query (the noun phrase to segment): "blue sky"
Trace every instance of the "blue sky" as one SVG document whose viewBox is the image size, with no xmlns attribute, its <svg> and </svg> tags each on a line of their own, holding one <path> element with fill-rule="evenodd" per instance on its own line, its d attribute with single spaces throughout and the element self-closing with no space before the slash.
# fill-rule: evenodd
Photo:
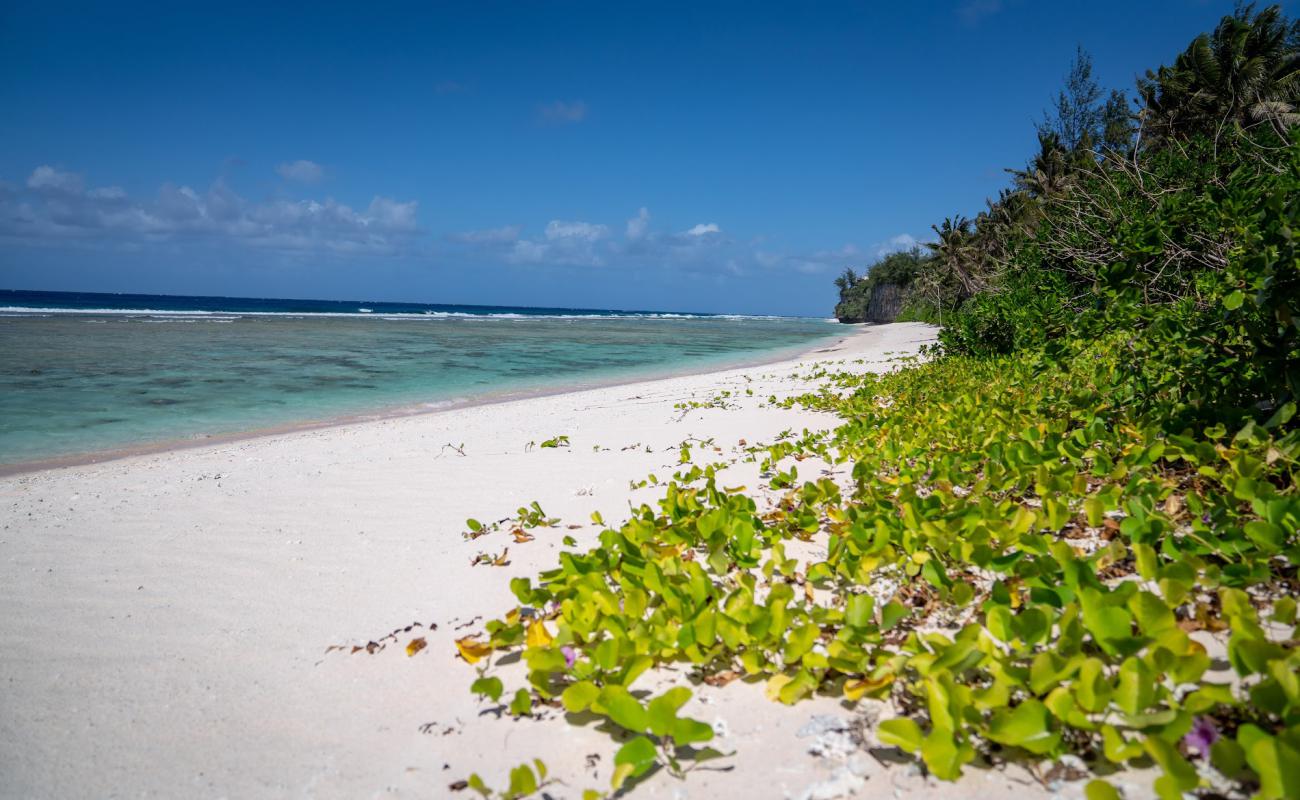
<svg viewBox="0 0 1300 800">
<path fill-rule="evenodd" d="M 977 212 L 1034 149 L 1033 124 L 1058 88 L 1078 44 L 1091 52 L 1102 85 L 1131 89 L 1138 73 L 1167 61 L 1232 7 L 1230 2 L 1034 2 L 1023 0 L 876 3 L 818 2 L 157 4 L 5 0 L 0 15 L 0 288 L 329 298 L 827 315 L 834 302 L 832 279 L 844 266 L 861 267 L 892 247 L 928 237 L 930 225 L 949 214 Z"/>
</svg>

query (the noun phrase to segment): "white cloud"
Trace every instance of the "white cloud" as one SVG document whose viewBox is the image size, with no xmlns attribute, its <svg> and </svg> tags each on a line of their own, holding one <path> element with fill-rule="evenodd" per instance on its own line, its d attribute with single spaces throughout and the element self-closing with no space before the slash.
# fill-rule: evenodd
<svg viewBox="0 0 1300 800">
<path fill-rule="evenodd" d="M 581 222 L 570 222 L 558 220 L 551 220 L 545 230 L 546 240 L 569 239 L 576 239 L 591 242 L 604 237 L 608 234 L 608 228 L 604 225 Z"/>
<path fill-rule="evenodd" d="M 588 108 L 584 101 L 578 100 L 574 101 L 556 101 L 539 107 L 539 115 L 543 122 L 554 124 L 571 124 L 581 122 L 587 116 Z"/>
<path fill-rule="evenodd" d="M 399 202 L 390 198 L 374 196 L 364 215 L 358 218 L 366 225 L 373 225 L 383 230 L 413 232 L 419 230 L 416 216 L 418 201 Z"/>
<path fill-rule="evenodd" d="M 901 233 L 877 244 L 874 248 L 874 253 L 877 258 L 882 258 L 893 253 L 907 251 L 915 247 L 919 246 L 919 241 L 909 234 L 905 233 Z"/>
<path fill-rule="evenodd" d="M 515 263 L 539 263 L 545 259 L 549 249 L 547 245 L 528 240 L 520 240 L 514 243 L 514 247 L 508 259 Z"/>
<path fill-rule="evenodd" d="M 715 223 L 700 223 L 685 232 L 685 235 L 690 236 L 698 237 L 721 233 L 720 227 Z"/>
<path fill-rule="evenodd" d="M 287 180 L 308 184 L 316 184 L 324 178 L 324 169 L 317 163 L 307 160 L 298 160 L 293 162 L 282 163 L 275 168 L 279 175 Z"/>
<path fill-rule="evenodd" d="M 626 227 L 626 237 L 630 240 L 638 240 L 644 238 L 648 230 L 650 218 L 650 214 L 646 207 L 641 207 L 636 216 L 627 220 Z"/>
<path fill-rule="evenodd" d="M 45 192 L 76 194 L 82 191 L 84 184 L 82 177 L 78 174 L 61 171 L 47 165 L 43 165 L 36 168 L 27 180 L 26 184 L 29 189 Z"/>
<path fill-rule="evenodd" d="M 153 199 L 134 199 L 118 186 L 86 189 L 81 176 L 42 165 L 26 180 L 27 194 L 16 192 L 0 195 L 0 237 L 37 241 L 76 241 L 112 239 L 128 243 L 153 242 L 195 238 L 222 239 L 251 246 L 291 250 L 331 250 L 343 252 L 395 252 L 406 246 L 411 238 L 423 231 L 417 220 L 418 204 L 375 195 L 366 208 L 359 211 L 332 198 L 294 201 L 278 199 L 258 204 L 245 199 L 219 179 L 203 193 L 185 185 L 163 184 Z"/>
</svg>

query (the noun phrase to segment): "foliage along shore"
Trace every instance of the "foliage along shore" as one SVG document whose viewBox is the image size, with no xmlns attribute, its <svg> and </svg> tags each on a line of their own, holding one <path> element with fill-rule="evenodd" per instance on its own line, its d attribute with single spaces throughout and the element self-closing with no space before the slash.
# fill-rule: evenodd
<svg viewBox="0 0 1300 800">
<path fill-rule="evenodd" d="M 659 664 L 686 666 L 692 681 L 764 680 L 773 700 L 792 704 L 815 693 L 887 700 L 898 714 L 873 732 L 879 741 L 910 753 L 938 778 L 956 779 L 969 764 L 1079 757 L 1088 767 L 1091 800 L 1120 796 L 1107 777 L 1133 763 L 1157 766 L 1159 796 L 1300 798 L 1300 633 L 1297 629 L 1300 428 L 1295 411 L 1300 379 L 1300 29 L 1275 9 L 1242 8 L 1140 83 L 1136 112 L 1120 92 L 1103 99 L 1082 53 L 1040 135 L 1041 151 L 986 213 L 937 225 L 938 243 L 895 259 L 909 289 L 908 317 L 941 321 L 940 348 L 926 361 L 886 375 L 828 374 L 820 390 L 788 402 L 838 414 L 841 427 L 750 449 L 781 503 L 763 514 L 751 494 L 717 485 L 715 464 L 695 465 L 688 449 L 659 503 L 602 532 L 598 548 L 562 553 L 555 569 L 511 583 L 520 605 L 456 646 L 481 672 L 473 690 L 525 717 L 537 702 L 597 715 L 632 737 L 616 750 L 612 791 L 625 791 L 656 766 L 680 776 L 712 752 L 708 725 L 678 715 L 691 690 L 683 685 L 648 700 L 631 690 L 638 677 Z M 517 766 L 499 793 L 474 776 L 468 785 L 486 795 L 524 796 L 547 782 L 543 764 Z M 492 664 L 508 653 L 527 663 L 527 683 L 508 692 Z M 798 464 L 806 461 L 851 467 L 851 481 L 800 480 Z M 827 544 L 824 560 L 788 558 L 787 544 L 812 540 Z M 866 589 L 887 584 L 896 590 L 878 599 Z M 1221 645 L 1227 665 L 1210 656 Z"/>
</svg>

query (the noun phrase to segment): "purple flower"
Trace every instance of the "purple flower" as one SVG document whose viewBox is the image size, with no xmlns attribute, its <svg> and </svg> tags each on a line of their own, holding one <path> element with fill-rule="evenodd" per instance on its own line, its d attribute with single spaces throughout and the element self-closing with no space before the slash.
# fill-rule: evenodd
<svg viewBox="0 0 1300 800">
<path fill-rule="evenodd" d="M 1183 738 L 1184 745 L 1190 750 L 1194 750 L 1199 757 L 1204 758 L 1208 757 L 1212 746 L 1220 737 L 1219 731 L 1213 720 L 1208 717 L 1202 716 L 1196 718 L 1191 729 Z"/>
<path fill-rule="evenodd" d="M 1211 521 L 1211 517 L 1209 513 L 1205 512 L 1201 518 L 1202 522 L 1208 525 Z"/>
<path fill-rule="evenodd" d="M 566 645 L 561 648 L 561 651 L 564 657 L 566 665 L 566 668 L 572 668 L 576 661 L 576 653 L 572 647 Z"/>
</svg>

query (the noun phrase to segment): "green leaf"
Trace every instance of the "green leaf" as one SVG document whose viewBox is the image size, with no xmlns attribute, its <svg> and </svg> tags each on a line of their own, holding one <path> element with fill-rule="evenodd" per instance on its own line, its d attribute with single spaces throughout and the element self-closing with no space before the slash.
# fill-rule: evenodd
<svg viewBox="0 0 1300 800">
<path fill-rule="evenodd" d="M 999 640 L 1005 643 L 1009 643 L 1017 637 L 1012 626 L 1012 616 L 1009 608 L 1002 605 L 996 605 L 989 609 L 986 615 L 985 624 L 991 634 Z"/>
<path fill-rule="evenodd" d="M 1145 750 L 1164 772 L 1163 778 L 1157 781 L 1157 790 L 1165 797 L 1170 791 L 1174 791 L 1176 797 L 1197 787 L 1199 781 L 1199 777 L 1194 767 L 1169 743 L 1158 737 L 1148 736 L 1143 743 Z"/>
<path fill-rule="evenodd" d="M 813 646 L 820 632 L 820 628 L 814 624 L 808 624 L 790 631 L 787 635 L 783 656 L 784 662 L 788 665 L 792 665 L 798 662 Z"/>
<path fill-rule="evenodd" d="M 1096 589 L 1086 589 L 1080 593 L 1083 622 L 1085 627 L 1101 648 L 1110 654 L 1115 654 L 1123 649 L 1123 645 L 1133 641 L 1131 625 L 1132 617 L 1124 608 L 1107 604 L 1106 599 Z"/>
<path fill-rule="evenodd" d="M 471 692 L 485 696 L 494 702 L 498 701 L 503 691 L 503 685 L 501 679 L 494 677 L 483 677 L 476 680 L 471 686 Z"/>
<path fill-rule="evenodd" d="M 525 764 L 512 769 L 510 774 L 509 793 L 512 797 L 523 797 L 537 791 L 538 787 L 537 780 L 531 768 Z"/>
<path fill-rule="evenodd" d="M 1281 550 L 1286 545 L 1286 533 L 1281 527 L 1263 520 L 1254 520 L 1247 523 L 1244 527 L 1245 534 L 1265 553 L 1275 553 Z"/>
<path fill-rule="evenodd" d="M 612 785 L 615 790 L 620 789 L 625 781 L 630 777 L 637 777 L 643 774 L 655 764 L 657 757 L 657 752 L 651 740 L 644 736 L 637 736 L 626 743 L 617 751 L 614 761 L 616 767 L 612 781 Z"/>
<path fill-rule="evenodd" d="M 648 729 L 649 721 L 645 708 L 623 686 L 609 685 L 601 689 L 598 696 L 598 702 L 610 719 L 625 729 L 638 733 L 643 733 Z"/>
<path fill-rule="evenodd" d="M 1086 800 L 1122 800 L 1122 796 L 1109 782 L 1099 779 L 1093 779 L 1088 782 L 1085 787 L 1085 794 Z"/>
<path fill-rule="evenodd" d="M 1258 796 L 1269 800 L 1300 797 L 1300 748 L 1287 741 L 1281 736 L 1270 736 L 1255 726 L 1246 724 L 1238 732 L 1238 741 L 1244 749 L 1247 762 L 1260 779 L 1260 791 Z"/>
<path fill-rule="evenodd" d="M 1147 666 L 1137 658 L 1131 657 L 1123 662 L 1119 671 L 1119 679 L 1114 698 L 1118 706 L 1129 715 L 1141 714 L 1153 701 L 1155 696 L 1155 677 Z"/>
<path fill-rule="evenodd" d="M 1109 703 L 1112 692 L 1112 688 L 1104 673 L 1104 665 L 1102 661 L 1096 658 L 1089 658 L 1082 665 L 1074 683 L 1074 689 L 1076 698 L 1083 709 L 1094 713 L 1102 711 Z"/>
<path fill-rule="evenodd" d="M 691 696 L 691 691 L 683 687 L 675 687 L 664 694 L 651 700 L 647 707 L 647 714 L 649 730 L 656 735 L 662 737 L 669 736 L 672 732 L 677 721 L 677 711 Z"/>
<path fill-rule="evenodd" d="M 1225 308 L 1229 310 L 1235 310 L 1241 307 L 1244 301 L 1245 297 L 1244 293 L 1239 290 L 1234 290 L 1225 296 L 1222 301 Z"/>
<path fill-rule="evenodd" d="M 1131 741 L 1126 739 L 1112 725 L 1103 725 L 1101 729 L 1103 740 L 1103 752 L 1107 759 L 1113 763 L 1120 764 L 1142 756 L 1143 748 L 1140 742 Z"/>
<path fill-rule="evenodd" d="M 1054 751 L 1060 743 L 1060 735 L 1052 729 L 1052 717 L 1046 706 L 1037 700 L 1030 699 L 1023 702 L 1014 709 L 1000 711 L 994 714 L 989 723 L 988 738 L 1001 744 L 1018 747 L 1037 755 L 1041 755 Z"/>
<path fill-rule="evenodd" d="M 904 717 L 899 717 L 880 722 L 877 729 L 877 737 L 882 743 L 895 746 L 909 753 L 917 753 L 921 748 L 924 740 L 924 736 L 919 726 L 914 720 Z"/>
<path fill-rule="evenodd" d="M 698 720 L 687 718 L 680 718 L 675 721 L 670 735 L 677 745 L 685 745 L 708 741 L 714 737 L 714 730 L 710 725 Z"/>
<path fill-rule="evenodd" d="M 846 603 L 845 618 L 845 624 L 852 628 L 860 630 L 870 627 L 873 621 L 873 598 L 867 594 L 857 594 L 849 597 Z"/>
<path fill-rule="evenodd" d="M 950 732 L 942 730 L 932 730 L 922 745 L 922 757 L 931 773 L 942 780 L 954 780 L 961 776 L 961 766 L 974 758 L 974 750 L 968 745 L 958 743 Z"/>
<path fill-rule="evenodd" d="M 1052 624 L 1046 613 L 1036 606 L 1031 606 L 1024 609 L 1012 618 L 1013 627 L 1020 639 L 1027 644 L 1034 644 L 1046 638 L 1050 630 Z"/>
<path fill-rule="evenodd" d="M 909 611 L 907 607 L 896 601 L 891 601 L 882 609 L 880 629 L 883 631 L 891 629 L 900 621 L 909 615 Z"/>
<path fill-rule="evenodd" d="M 1231 779 L 1236 778 L 1246 766 L 1245 751 L 1237 741 L 1227 737 L 1222 737 L 1211 745 L 1210 758 L 1215 768 L 1224 775 Z"/>
<path fill-rule="evenodd" d="M 531 714 L 532 704 L 532 695 L 528 690 L 521 688 L 516 693 L 509 707 L 510 713 L 515 716 L 526 716 Z"/>
</svg>

